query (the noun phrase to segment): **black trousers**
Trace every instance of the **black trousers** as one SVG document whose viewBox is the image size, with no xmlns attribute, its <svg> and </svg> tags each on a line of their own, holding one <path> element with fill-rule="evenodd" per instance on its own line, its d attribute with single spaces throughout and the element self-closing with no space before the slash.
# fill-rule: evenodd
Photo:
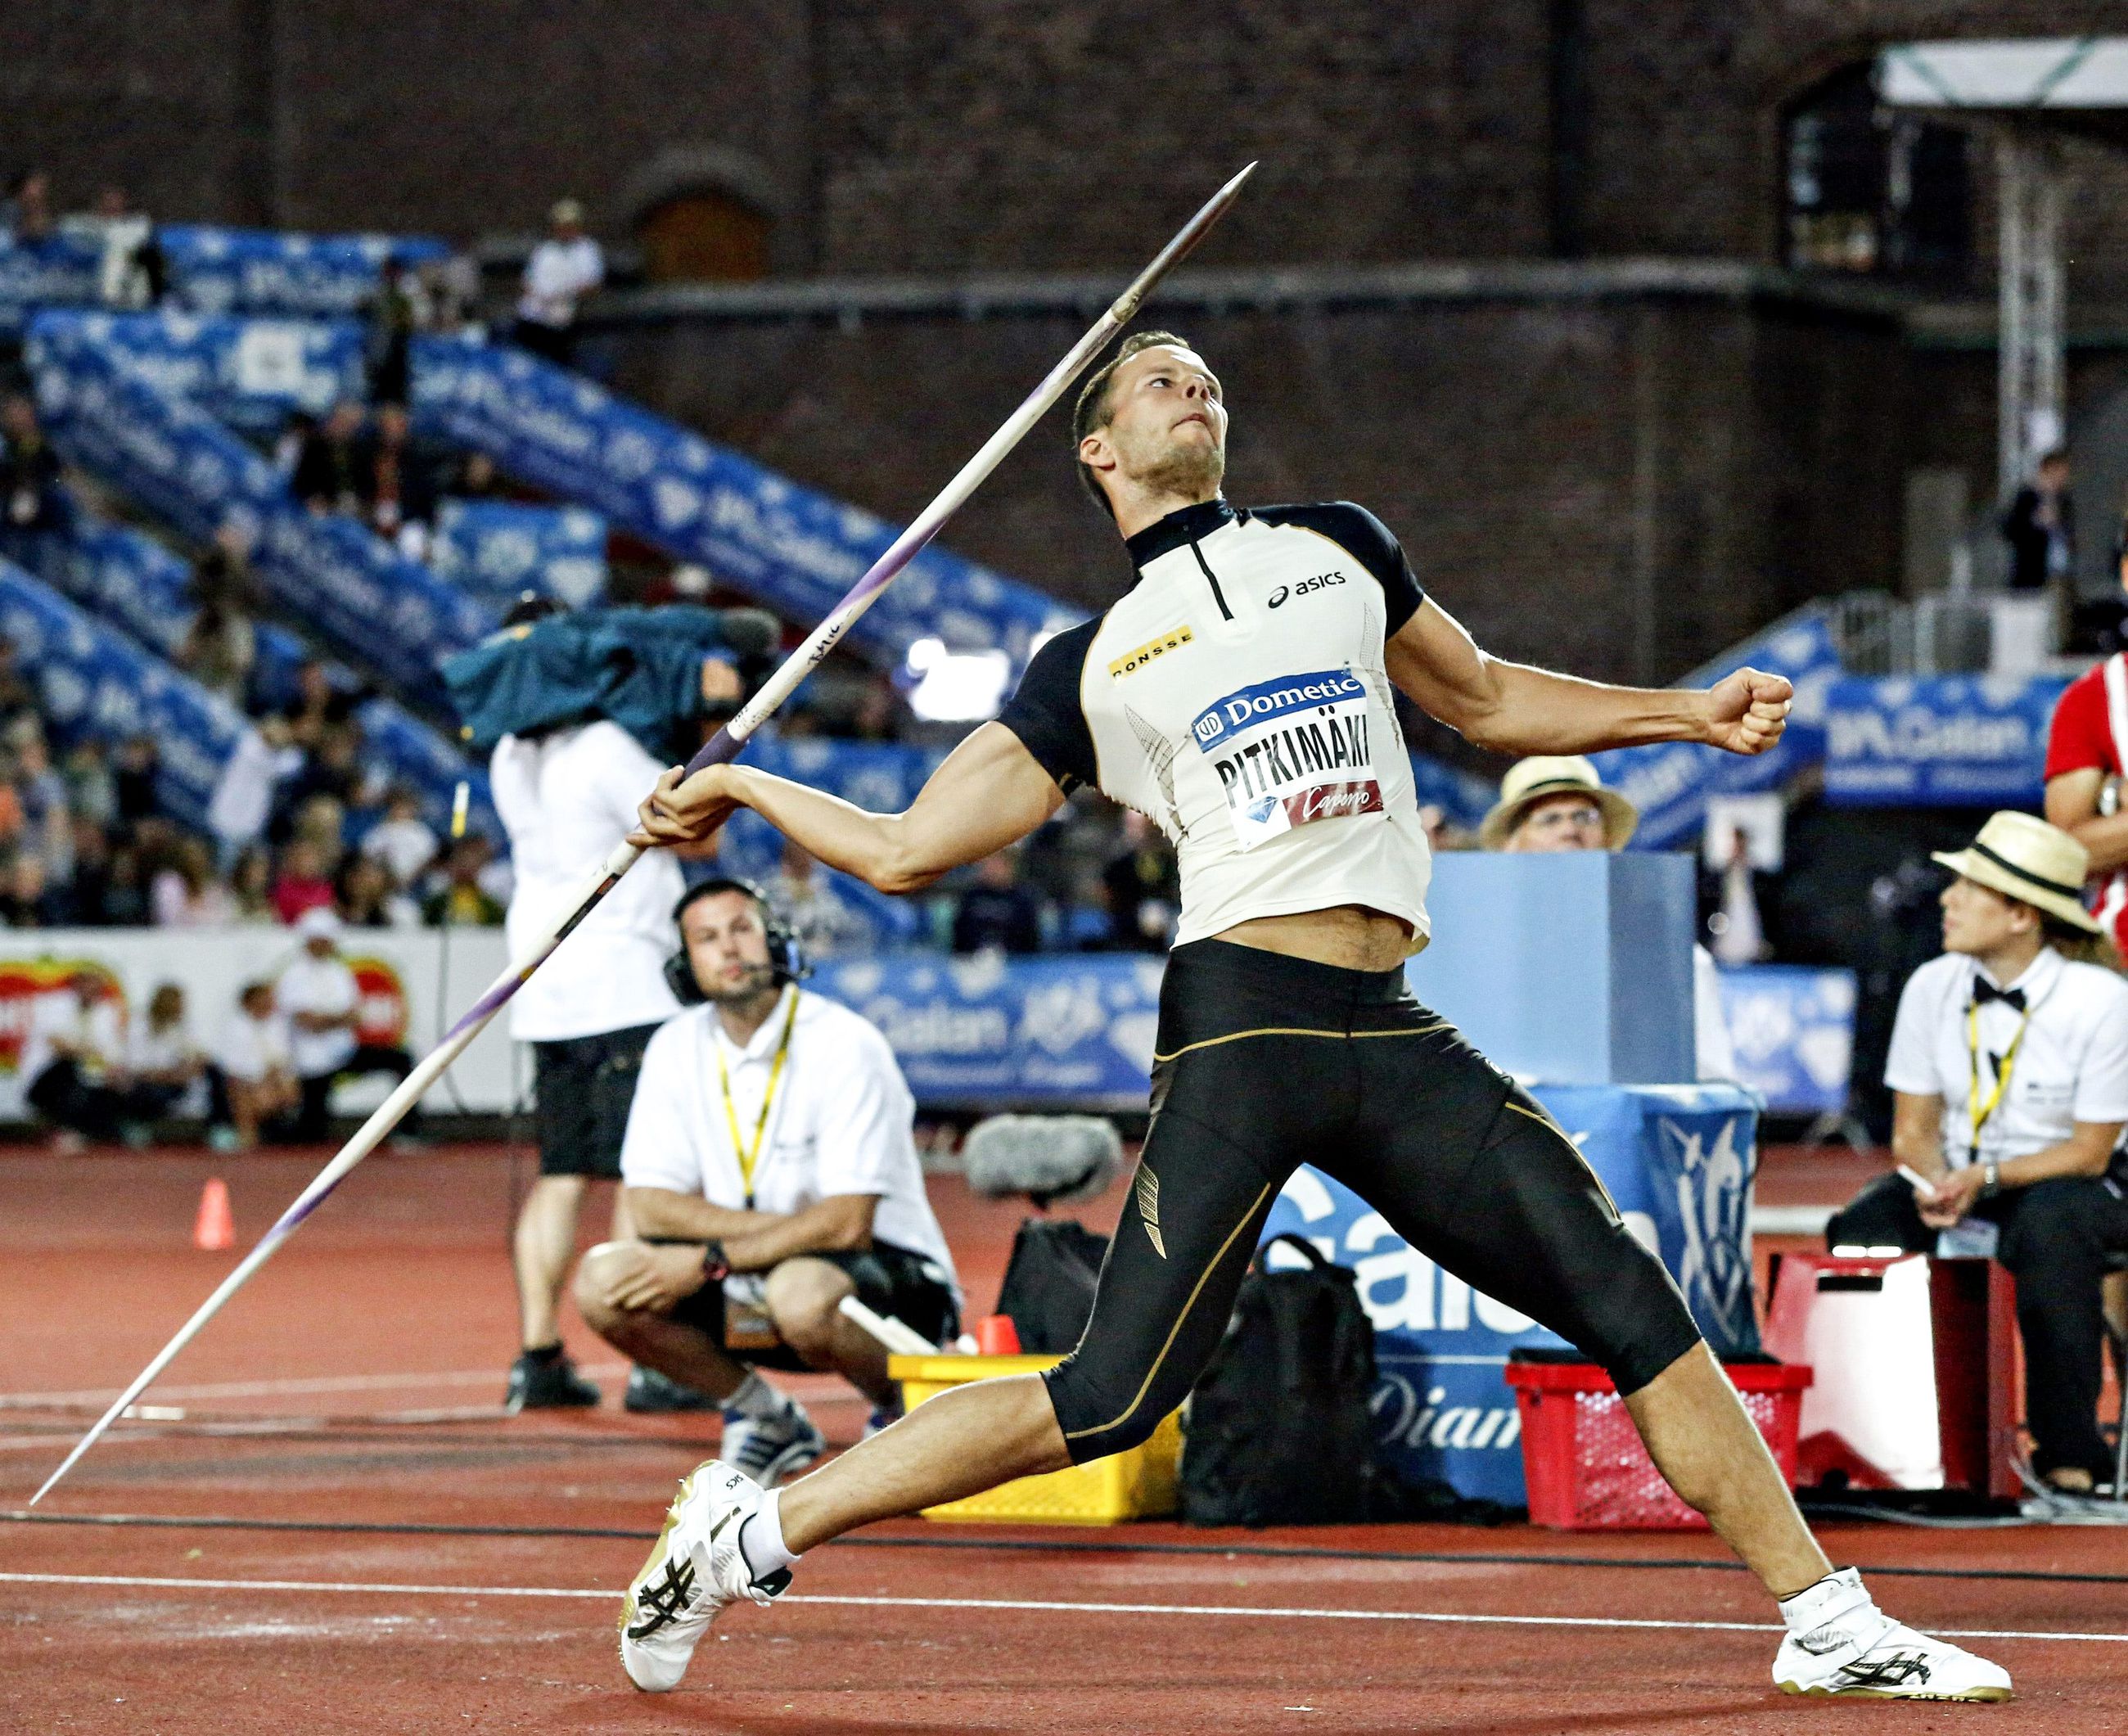
<svg viewBox="0 0 2128 1736">
<path fill-rule="evenodd" d="M 1130 1204 L 1110 1245 L 1087 1328 L 1073 1354 L 1044 1377 L 1072 1458 L 1082 1463 L 1140 1443 L 1190 1391 L 1222 1335 L 1274 1198 L 1296 1167 L 1310 1163 L 1361 1194 L 1417 1249 L 1470 1285 L 1557 1331 L 1608 1369 L 1622 1393 L 1639 1390 L 1700 1340 L 1680 1293 L 1659 1261 L 1633 1238 L 1587 1162 L 1540 1106 L 1408 992 L 1401 969 L 1365 973 L 1209 939 L 1174 951 L 1162 986 L 1150 1125 Z"/>
<path fill-rule="evenodd" d="M 619 1179 L 621 1149 L 644 1051 L 660 1025 L 654 1022 L 577 1038 L 534 1042 L 535 1119 L 542 1177 L 572 1175 Z"/>
<path fill-rule="evenodd" d="M 153 1095 L 155 1087 L 139 1087 L 124 1091 L 86 1080 L 74 1060 L 61 1057 L 41 1069 L 26 1090 L 26 1100 L 48 1121 L 98 1142 L 108 1142 L 119 1137 L 124 1122 L 154 1120 L 165 1106 Z"/>
<path fill-rule="evenodd" d="M 411 1072 L 415 1063 L 404 1048 L 363 1043 L 341 1067 L 330 1073 L 303 1077 L 300 1082 L 302 1098 L 290 1137 L 302 1142 L 321 1142 L 329 1135 L 330 1123 L 328 1101 L 335 1082 L 344 1077 L 384 1072 L 402 1080 Z M 418 1125 L 420 1111 L 417 1103 L 399 1125 L 410 1130 Z"/>
<path fill-rule="evenodd" d="M 2103 1328 L 2102 1289 L 2110 1254 L 2128 1252 L 2128 1204 L 2109 1180 L 2068 1177 L 2012 1189 L 1977 1206 L 1974 1214 L 2000 1226 L 1997 1258 L 2015 1279 L 2017 1316 L 2026 1354 L 2027 1424 L 2033 1435 L 2035 1470 L 2078 1467 L 2110 1482 L 2113 1461 L 2099 1430 L 2096 1415 L 2102 1383 Z M 1827 1245 L 1897 1246 L 1912 1252 L 1933 1252 L 1938 1233 L 1921 1222 L 1910 1185 L 1896 1175 L 1880 1177 L 1828 1222 Z"/>
</svg>

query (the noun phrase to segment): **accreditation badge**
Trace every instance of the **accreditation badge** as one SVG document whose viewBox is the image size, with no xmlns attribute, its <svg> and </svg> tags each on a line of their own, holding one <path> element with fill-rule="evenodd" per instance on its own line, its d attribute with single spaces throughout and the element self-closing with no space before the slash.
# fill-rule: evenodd
<svg viewBox="0 0 2128 1736">
<path fill-rule="evenodd" d="M 1385 805 L 1372 755 L 1368 688 L 1359 675 L 1347 668 L 1304 673 L 1252 685 L 1224 697 L 1199 713 L 1191 724 L 1192 738 L 1219 778 L 1237 843 L 1244 851 L 1313 820 L 1384 811 Z"/>
<path fill-rule="evenodd" d="M 747 1274 L 729 1277 L 724 1281 L 724 1348 L 736 1353 L 758 1353 L 777 1347 L 781 1343 L 767 1307 L 763 1281 L 758 1275 Z"/>
</svg>

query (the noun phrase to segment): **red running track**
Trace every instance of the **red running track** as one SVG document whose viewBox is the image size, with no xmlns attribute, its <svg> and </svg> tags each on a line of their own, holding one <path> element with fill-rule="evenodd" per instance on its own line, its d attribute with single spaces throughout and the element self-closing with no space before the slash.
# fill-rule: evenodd
<svg viewBox="0 0 2128 1736">
<path fill-rule="evenodd" d="M 495 1408 L 513 1331 L 505 1242 L 512 1196 L 509 1160 L 492 1149 L 377 1159 L 295 1240 L 148 1398 L 183 1415 L 122 1424 L 45 1503 L 50 1521 L 0 1521 L 0 1729 L 28 1731 L 1148 1731 L 1769 1732 L 1830 1721 L 1845 1730 L 2128 1731 L 2128 1560 L 2111 1530 L 1929 1531 L 1848 1526 L 1827 1535 L 1834 1556 L 1877 1569 L 1879 1596 L 1913 1621 L 2007 1636 L 1978 1641 L 2018 1674 L 2021 1700 L 2001 1709 L 1802 1705 L 1769 1689 L 1774 1612 L 1710 1539 L 1411 1527 L 1238 1534 L 1147 1524 L 1093 1534 L 895 1524 L 815 1553 L 788 1600 L 721 1623 L 681 1693 L 653 1700 L 628 1689 L 614 1653 L 613 1616 L 674 1482 L 711 1443 L 714 1422 L 597 1413 L 505 1420 Z M 10 1330 L 0 1341 L 0 1508 L 14 1508 L 234 1259 L 186 1245 L 205 1158 L 0 1156 L 0 1240 Z M 983 1206 L 944 1182 L 934 1191 L 979 1300 L 993 1291 L 1015 1210 Z M 316 1167 L 311 1157 L 226 1160 L 240 1236 L 257 1234 Z M 805 1396 L 838 1439 L 855 1434 L 858 1408 L 811 1380 Z M 120 1515 L 174 1523 L 82 1523 Z"/>
</svg>

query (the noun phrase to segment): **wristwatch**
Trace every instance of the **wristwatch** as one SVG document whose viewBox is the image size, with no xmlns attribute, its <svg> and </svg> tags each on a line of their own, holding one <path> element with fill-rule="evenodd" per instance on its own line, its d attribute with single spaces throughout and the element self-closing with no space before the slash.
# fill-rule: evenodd
<svg viewBox="0 0 2128 1736">
<path fill-rule="evenodd" d="M 1983 1164 L 1983 1184 L 1979 1191 L 1978 1197 L 1984 1200 L 1994 1197 L 2001 1191 L 2000 1164 L 1992 1160 Z"/>
<path fill-rule="evenodd" d="M 711 1238 L 705 1245 L 702 1270 L 706 1282 L 720 1282 L 729 1275 L 731 1270 L 723 1244 L 719 1240 Z"/>
</svg>

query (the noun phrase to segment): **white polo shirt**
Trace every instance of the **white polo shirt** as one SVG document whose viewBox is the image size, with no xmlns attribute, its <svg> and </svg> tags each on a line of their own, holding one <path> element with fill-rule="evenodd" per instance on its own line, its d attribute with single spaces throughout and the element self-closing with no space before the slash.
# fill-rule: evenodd
<svg viewBox="0 0 2128 1736">
<path fill-rule="evenodd" d="M 670 1020 L 655 1034 L 644 1053 L 621 1154 L 624 1183 L 701 1197 L 728 1210 L 748 1209 L 747 1190 L 731 1130 L 734 1119 L 743 1139 L 753 1144 L 794 995 L 797 1005 L 790 1047 L 762 1130 L 753 1178 L 753 1210 L 793 1214 L 829 1196 L 857 1194 L 877 1198 L 873 1238 L 926 1258 L 952 1276 L 952 1257 L 928 1200 L 912 1135 L 914 1101 L 885 1037 L 863 1017 L 832 1001 L 787 986 L 771 1015 L 743 1048 L 730 1042 L 713 1006 L 697 1006 Z M 721 1053 L 731 1091 L 729 1112 L 718 1063 Z"/>
<path fill-rule="evenodd" d="M 1883 1078 L 1893 1092 L 1940 1097 L 1943 1103 L 1943 1149 L 1947 1165 L 1956 1169 L 1974 1160 L 1970 1102 L 1976 1069 L 1980 1104 L 1987 1105 L 2008 1058 L 2009 1085 L 1980 1130 L 1978 1160 L 2002 1162 L 2035 1153 L 2068 1139 L 2076 1123 L 2128 1122 L 2128 982 L 2097 965 L 2068 962 L 2050 948 L 2043 949 L 2015 982 L 1996 986 L 2024 994 L 2025 1012 L 2001 1000 L 1989 1000 L 1978 1008 L 1978 1056 L 1969 1039 L 1969 1010 L 1982 968 L 1969 956 L 1947 953 L 1917 970 L 1902 992 Z"/>
<path fill-rule="evenodd" d="M 33 1000 L 17 1072 L 26 1087 L 59 1058 L 55 1039 L 67 1043 L 78 1051 L 78 1064 L 84 1077 L 98 1080 L 109 1068 L 121 1063 L 125 1050 L 122 1017 L 117 1001 L 104 996 L 85 1006 L 70 987 L 42 992 Z"/>
<path fill-rule="evenodd" d="M 287 1030 L 278 1011 L 264 1019 L 255 1018 L 239 1006 L 225 1027 L 213 1058 L 217 1065 L 229 1078 L 251 1084 L 261 1083 L 273 1070 L 289 1068 Z"/>
<path fill-rule="evenodd" d="M 604 283 L 605 267 L 602 253 L 597 243 L 586 235 L 567 243 L 550 237 L 536 245 L 528 259 L 517 311 L 520 317 L 555 328 L 566 328 L 574 321 L 581 297 Z"/>
<path fill-rule="evenodd" d="M 277 1010 L 287 1020 L 287 1041 L 294 1071 L 300 1077 L 312 1078 L 335 1073 L 353 1057 L 359 1044 L 356 1032 L 344 1025 L 306 1032 L 294 1022 L 297 1014 L 339 1017 L 356 1011 L 360 996 L 353 969 L 337 954 L 320 958 L 302 951 L 283 970 L 276 984 Z"/>
<path fill-rule="evenodd" d="M 527 740 L 511 735 L 499 742 L 490 763 L 492 798 L 510 838 L 515 882 L 506 919 L 511 957 L 517 957 L 567 906 L 587 876 L 635 825 L 638 806 L 664 768 L 629 734 L 612 721 L 601 721 Z M 678 860 L 662 849 L 647 853 L 510 1001 L 511 1035 L 524 1042 L 577 1039 L 661 1022 L 679 1009 L 663 976 L 663 962 L 679 945 L 672 912 L 684 887 Z"/>
</svg>

